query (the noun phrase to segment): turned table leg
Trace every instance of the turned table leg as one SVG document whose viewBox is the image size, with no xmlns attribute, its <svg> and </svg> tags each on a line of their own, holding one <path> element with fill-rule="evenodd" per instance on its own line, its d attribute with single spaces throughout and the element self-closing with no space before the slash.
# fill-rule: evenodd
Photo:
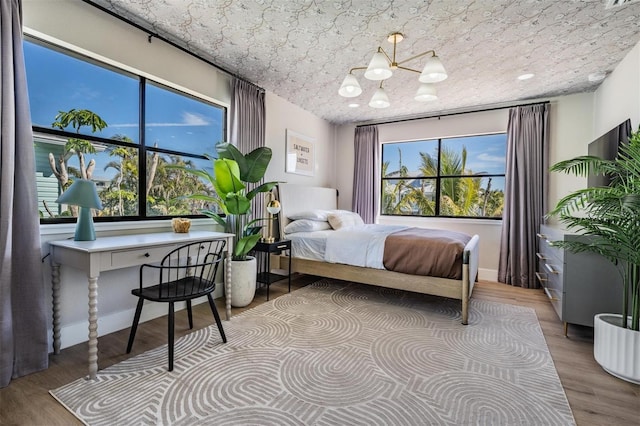
<svg viewBox="0 0 640 426">
<path fill-rule="evenodd" d="M 52 295 L 53 317 L 52 326 L 53 324 L 53 351 L 56 355 L 60 353 L 61 342 L 60 309 L 60 265 L 52 262 L 51 267 Z"/>
<path fill-rule="evenodd" d="M 89 311 L 88 309 L 89 317 L 89 340 L 88 344 L 89 346 L 88 355 L 89 369 L 89 379 L 95 379 L 98 371 L 98 326 L 97 303 L 98 277 L 88 277 L 89 285 Z"/>
</svg>

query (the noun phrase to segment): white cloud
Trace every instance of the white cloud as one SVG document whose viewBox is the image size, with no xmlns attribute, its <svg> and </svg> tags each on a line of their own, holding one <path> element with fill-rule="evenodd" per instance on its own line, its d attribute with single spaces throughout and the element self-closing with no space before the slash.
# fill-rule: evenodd
<svg viewBox="0 0 640 426">
<path fill-rule="evenodd" d="M 187 112 L 186 111 L 182 113 L 182 117 L 183 121 L 178 123 L 176 122 L 165 122 L 147 123 L 146 126 L 149 127 L 179 127 L 202 126 L 207 126 L 211 124 L 206 118 L 198 114 Z M 138 127 L 138 124 L 132 123 L 123 123 L 121 124 L 113 124 L 108 127 L 122 128 L 131 127 Z"/>
<path fill-rule="evenodd" d="M 480 154 L 476 157 L 480 160 L 490 162 L 497 162 L 504 163 L 505 161 L 505 157 L 503 156 L 495 156 L 484 153 Z"/>
<path fill-rule="evenodd" d="M 199 126 L 205 126 L 210 124 L 205 118 L 200 115 L 188 112 L 183 112 L 183 120 L 185 124 L 182 125 Z"/>
</svg>

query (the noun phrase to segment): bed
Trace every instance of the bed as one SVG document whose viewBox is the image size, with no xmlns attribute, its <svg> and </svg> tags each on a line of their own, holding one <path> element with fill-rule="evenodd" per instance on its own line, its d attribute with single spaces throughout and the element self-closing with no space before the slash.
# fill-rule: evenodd
<svg viewBox="0 0 640 426">
<path fill-rule="evenodd" d="M 479 236 L 475 235 L 471 237 L 464 247 L 460 264 L 459 279 L 446 278 L 435 276 L 416 275 L 382 269 L 328 262 L 315 255 L 319 246 L 326 245 L 326 233 L 341 232 L 328 229 L 319 229 L 309 233 L 291 234 L 284 231 L 291 222 L 290 218 L 299 213 L 315 210 L 337 211 L 337 189 L 289 184 L 280 184 L 278 189 L 281 206 L 279 225 L 280 236 L 292 239 L 293 252 L 291 266 L 293 272 L 343 280 L 456 299 L 461 301 L 461 316 L 463 324 L 468 324 L 469 312 L 469 302 L 477 276 L 478 266 Z M 297 237 L 306 237 L 302 241 Z"/>
</svg>

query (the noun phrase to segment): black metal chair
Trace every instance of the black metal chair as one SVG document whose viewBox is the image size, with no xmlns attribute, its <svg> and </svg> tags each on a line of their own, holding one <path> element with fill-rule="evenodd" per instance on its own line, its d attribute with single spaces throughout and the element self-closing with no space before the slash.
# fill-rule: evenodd
<svg viewBox="0 0 640 426">
<path fill-rule="evenodd" d="M 192 309 L 191 300 L 198 297 L 206 296 L 213 314 L 223 342 L 227 342 L 219 314 L 212 297 L 212 293 L 215 288 L 215 278 L 218 267 L 223 257 L 223 251 L 226 243 L 223 239 L 190 243 L 175 249 L 163 258 L 162 262 L 158 265 L 145 264 L 140 267 L 140 273 L 139 288 L 133 289 L 131 293 L 139 298 L 128 342 L 127 353 L 131 351 L 144 301 L 165 302 L 169 304 L 168 313 L 168 370 L 173 371 L 174 347 L 174 302 L 186 301 L 188 314 L 189 328 L 193 329 Z M 144 278 L 148 278 L 153 269 L 159 275 L 157 284 L 143 288 Z"/>
</svg>

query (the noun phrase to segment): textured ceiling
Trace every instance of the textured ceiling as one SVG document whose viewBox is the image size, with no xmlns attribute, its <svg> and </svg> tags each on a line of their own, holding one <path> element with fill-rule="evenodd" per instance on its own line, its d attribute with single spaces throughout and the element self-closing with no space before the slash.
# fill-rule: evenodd
<svg viewBox="0 0 640 426">
<path fill-rule="evenodd" d="M 598 72 L 610 73 L 640 39 L 640 2 L 633 1 L 619 7 L 605 8 L 609 0 L 478 0 L 474 1 L 440 0 L 424 1 L 360 0 L 93 0 L 98 4 L 319 116 L 334 123 L 363 122 L 450 112 L 595 90 L 601 82 L 589 82 L 588 75 Z M 384 84 L 391 101 L 391 107 L 379 110 L 367 105 L 377 86 L 356 71 L 363 93 L 356 99 L 360 107 L 348 108 L 349 100 L 338 95 L 338 88 L 349 69 L 356 66 L 366 66 L 377 47 L 390 48 L 385 36 L 396 31 L 402 32 L 406 39 L 398 45 L 397 59 L 402 60 L 427 50 L 435 49 L 450 77 L 437 85 L 439 99 L 429 103 L 416 102 L 413 98 L 418 87 L 417 74 L 398 70 Z M 516 78 L 523 73 L 534 73 L 535 77 L 524 82 Z M 423 61 L 416 60 L 405 65 L 421 70 Z"/>
</svg>

